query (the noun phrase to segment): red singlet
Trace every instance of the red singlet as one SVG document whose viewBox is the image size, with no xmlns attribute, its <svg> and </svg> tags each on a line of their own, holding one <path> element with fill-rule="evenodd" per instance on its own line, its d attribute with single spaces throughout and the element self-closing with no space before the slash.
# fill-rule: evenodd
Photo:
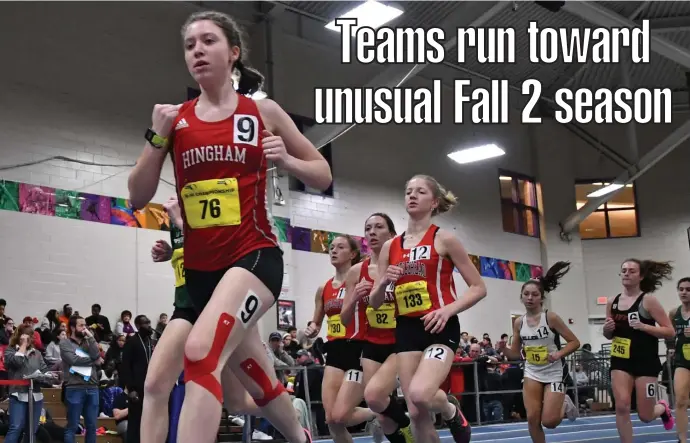
<svg viewBox="0 0 690 443">
<path fill-rule="evenodd" d="M 172 142 L 178 197 L 185 222 L 185 266 L 192 270 L 213 271 L 229 266 L 250 252 L 262 248 L 279 246 L 273 231 L 266 200 L 267 185 L 266 176 L 267 163 L 263 153 L 261 133 L 265 128 L 256 104 L 252 99 L 239 95 L 235 113 L 226 119 L 216 122 L 203 122 L 196 117 L 195 108 L 198 98 L 184 103 L 175 121 Z"/>
<path fill-rule="evenodd" d="M 410 249 L 405 249 L 403 245 L 404 233 L 396 237 L 391 244 L 389 252 L 389 264 L 402 267 L 403 275 L 396 281 L 394 289 L 398 315 L 413 317 L 420 317 L 455 301 L 456 295 L 453 277 L 454 266 L 451 261 L 439 255 L 434 246 L 434 241 L 439 228 L 432 224 L 418 244 Z"/>
<path fill-rule="evenodd" d="M 371 343 L 385 345 L 395 344 L 396 310 L 394 295 L 392 292 L 386 291 L 384 304 L 377 309 L 369 306 L 369 295 L 363 296 L 359 303 L 366 308 L 365 315 L 368 327 L 368 331 L 364 339 Z M 370 259 L 366 258 L 361 264 L 359 281 L 365 280 L 374 283 L 369 273 L 368 268 L 370 264 Z M 364 311 L 363 308 L 358 311 Z"/>
<path fill-rule="evenodd" d="M 355 306 L 354 319 L 347 326 L 343 325 L 340 316 L 346 291 L 346 285 L 344 281 L 338 288 L 333 288 L 333 277 L 326 282 L 323 289 L 322 296 L 324 311 L 327 318 L 327 340 L 346 339 L 361 340 L 366 333 L 366 322 L 360 311 L 359 303 Z"/>
</svg>

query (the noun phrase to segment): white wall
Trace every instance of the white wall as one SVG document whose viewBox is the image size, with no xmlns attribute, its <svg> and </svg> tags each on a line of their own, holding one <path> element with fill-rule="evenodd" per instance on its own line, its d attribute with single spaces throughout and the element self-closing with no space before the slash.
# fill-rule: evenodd
<svg viewBox="0 0 690 443">
<path fill-rule="evenodd" d="M 534 264 L 568 258 L 576 263 L 571 279 L 551 306 L 565 317 L 575 316 L 579 335 L 585 316 L 596 311 L 595 296 L 616 293 L 616 264 L 627 255 L 652 256 L 676 260 L 679 269 L 687 269 L 686 222 L 690 217 L 685 207 L 688 185 L 682 165 L 687 164 L 687 147 L 670 157 L 637 183 L 643 236 L 639 239 L 590 241 L 565 246 L 558 243 L 557 221 L 570 210 L 559 196 L 562 191 L 572 198 L 572 179 L 617 172 L 567 132 L 549 122 L 531 129 L 518 124 L 483 126 L 451 125 L 450 89 L 444 105 L 445 124 L 438 126 L 359 126 L 334 143 L 335 199 L 287 191 L 287 177 L 280 178 L 287 205 L 273 208 L 275 215 L 289 217 L 296 226 L 362 235 L 363 222 L 372 211 L 389 212 L 400 232 L 406 228 L 402 191 L 405 181 L 415 173 L 431 173 L 458 195 L 461 203 L 454 211 L 436 220 L 441 227 L 455 231 L 470 253 Z M 0 100 L 0 165 L 21 163 L 58 155 L 101 163 L 132 164 L 140 153 L 143 135 L 154 103 L 183 101 L 191 81 L 184 68 L 178 36 L 180 23 L 196 7 L 186 2 L 167 3 L 79 4 L 0 3 L 0 39 L 11 42 L 15 57 L 0 72 L 3 89 Z M 7 298 L 9 315 L 42 315 L 50 308 L 69 303 L 84 313 L 94 301 L 103 304 L 104 312 L 113 319 L 125 308 L 155 316 L 171 309 L 173 277 L 169 265 L 151 263 L 148 255 L 151 244 L 168 233 L 0 211 L 0 235 L 4 248 L 0 296 Z M 288 13 L 277 22 L 274 41 L 274 96 L 289 112 L 312 117 L 313 86 L 361 85 L 382 70 L 377 66 L 340 65 L 336 37 L 313 26 L 307 29 L 311 43 L 292 34 L 305 31 L 307 20 L 297 27 L 293 16 Z M 0 172 L 2 179 L 126 198 L 128 168 L 81 165 L 61 160 Z M 544 241 L 502 232 L 497 171 L 497 167 L 540 177 L 544 191 L 545 231 Z M 494 337 L 510 330 L 510 312 L 522 312 L 518 297 L 520 282 L 486 279 L 490 295 L 469 313 L 461 315 L 462 328 L 476 334 L 488 332 Z M 302 326 L 311 318 L 314 290 L 333 274 L 326 255 L 286 250 L 289 296 L 297 301 L 297 326 Z M 492 141 L 506 148 L 507 156 L 497 160 L 462 166 L 449 163 L 444 155 L 454 148 Z M 262 70 L 266 65 L 261 25 L 250 29 L 254 64 Z M 431 76 L 462 79 L 462 73 L 435 66 L 409 82 L 411 86 L 427 85 Z M 620 145 L 622 131 L 608 127 L 594 128 Z M 162 184 L 153 201 L 164 202 L 174 189 Z M 263 325 L 266 333 L 275 325 L 275 313 L 270 313 Z M 674 299 L 670 284 L 662 291 L 665 303 Z M 547 173 L 552 162 L 569 171 Z M 640 146 L 651 145 L 656 137 L 644 135 Z M 170 164 L 165 165 L 163 177 L 172 181 Z M 564 157 L 550 152 L 556 148 L 563 149 Z"/>
</svg>

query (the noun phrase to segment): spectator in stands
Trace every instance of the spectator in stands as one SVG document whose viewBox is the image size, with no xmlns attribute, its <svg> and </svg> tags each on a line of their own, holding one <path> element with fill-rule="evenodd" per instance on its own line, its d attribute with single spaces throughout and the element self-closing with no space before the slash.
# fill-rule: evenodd
<svg viewBox="0 0 690 443">
<path fill-rule="evenodd" d="M 294 397 L 307 401 L 306 389 L 308 384 L 309 400 L 312 404 L 312 413 L 314 414 L 319 435 L 329 435 L 329 430 L 326 421 L 326 415 L 322 404 L 321 387 L 324 370 L 322 366 L 316 365 L 313 359 L 307 350 L 299 350 L 296 363 L 307 368 L 307 383 L 304 382 L 304 371 L 298 371 L 294 382 Z"/>
<path fill-rule="evenodd" d="M 100 304 L 92 304 L 91 311 L 92 315 L 85 319 L 88 327 L 91 328 L 97 341 L 99 342 L 103 340 L 106 335 L 112 333 L 111 327 L 108 318 L 100 314 L 101 310 Z"/>
<path fill-rule="evenodd" d="M 292 334 L 287 333 L 282 336 L 283 344 L 283 349 L 294 359 L 296 359 L 298 351 L 302 349 L 298 342 L 294 339 Z M 295 332 L 296 337 L 296 328 L 292 328 Z"/>
<path fill-rule="evenodd" d="M 47 330 L 52 333 L 60 322 L 59 314 L 56 309 L 50 309 L 46 314 L 41 321 L 38 330 Z"/>
<path fill-rule="evenodd" d="M 40 333 L 36 330 L 33 329 L 35 324 L 39 321 L 29 316 L 25 316 L 23 320 L 23 325 L 31 328 L 33 332 L 32 331 L 33 339 L 33 345 L 39 352 L 43 352 L 45 349 L 43 344 L 41 340 Z"/>
<path fill-rule="evenodd" d="M 495 348 L 498 353 L 503 354 L 503 351 L 508 344 L 508 338 L 509 338 L 508 334 L 504 333 L 503 332 L 500 339 L 496 344 Z"/>
<path fill-rule="evenodd" d="M 129 397 L 124 391 L 115 397 L 113 408 L 113 417 L 116 421 L 116 430 L 118 434 L 125 442 L 127 441 L 128 419 Z"/>
<path fill-rule="evenodd" d="M 126 342 L 127 337 L 123 334 L 118 334 L 111 344 L 106 353 L 104 358 L 105 362 L 105 366 L 114 372 L 116 372 L 119 374 L 122 360 L 123 348 Z"/>
<path fill-rule="evenodd" d="M 152 338 L 153 331 L 150 320 L 144 315 L 138 315 L 134 321 L 137 331 L 134 335 L 128 338 L 123 348 L 121 368 L 119 372 L 121 385 L 129 395 L 128 418 L 127 443 L 140 443 L 140 427 L 143 404 L 144 388 L 146 376 L 154 345 Z"/>
<path fill-rule="evenodd" d="M 5 317 L 4 328 L 0 332 L 0 345 L 4 345 L 7 346 L 11 337 L 14 332 L 14 321 L 9 317 Z"/>
<path fill-rule="evenodd" d="M 7 318 L 5 314 L 6 303 L 6 299 L 0 299 L 0 326 L 4 325 L 5 322 Z"/>
<path fill-rule="evenodd" d="M 61 364 L 62 362 L 60 354 L 60 341 L 66 339 L 67 335 L 65 331 L 60 331 L 58 330 L 53 333 L 53 338 L 50 342 L 46 348 L 45 359 L 46 363 L 50 370 L 57 370 L 61 369 Z"/>
<path fill-rule="evenodd" d="M 121 314 L 120 320 L 116 324 L 115 330 L 115 334 L 124 334 L 128 336 L 134 335 L 137 331 L 136 326 L 131 324 L 132 314 L 130 310 L 124 310 Z"/>
<path fill-rule="evenodd" d="M 100 357 L 98 345 L 92 333 L 87 326 L 84 317 L 72 316 L 69 320 L 70 337 L 60 342 L 60 352 L 63 365 L 63 384 L 65 391 L 65 400 L 67 411 L 67 423 L 64 440 L 65 443 L 75 443 L 75 437 L 81 416 L 84 417 L 86 434 L 85 443 L 96 443 L 96 424 L 99 408 L 98 375 L 98 366 L 104 362 Z"/>
<path fill-rule="evenodd" d="M 469 348 L 470 343 L 469 340 L 469 336 L 468 332 L 461 332 L 460 342 L 459 347 L 462 348 L 466 354 L 468 349 L 465 348 Z"/>
<path fill-rule="evenodd" d="M 157 339 L 162 335 L 168 323 L 168 315 L 165 313 L 161 313 L 159 317 L 158 323 L 157 323 L 155 331 L 156 332 L 155 337 Z"/>
<path fill-rule="evenodd" d="M 34 345 L 34 334 L 33 326 L 22 324 L 15 332 L 11 338 L 9 345 L 5 351 L 5 365 L 8 371 L 10 380 L 22 380 L 26 376 L 33 374 L 38 371 L 44 374 L 48 369 L 41 354 Z M 27 423 L 29 401 L 28 392 L 28 386 L 9 386 L 10 398 L 9 410 L 10 420 L 10 426 L 5 439 L 5 443 L 18 443 L 23 432 L 27 435 L 31 432 L 36 433 L 39 423 L 43 402 L 43 395 L 39 384 L 37 382 L 34 386 L 33 401 L 33 423 Z"/>
<path fill-rule="evenodd" d="M 67 326 L 69 325 L 69 321 L 73 313 L 73 309 L 72 308 L 69 304 L 64 304 L 66 305 L 63 305 L 62 315 L 59 316 L 59 319 L 60 323 L 64 324 Z"/>
<path fill-rule="evenodd" d="M 295 361 L 283 348 L 282 337 L 279 332 L 272 332 L 269 337 L 269 350 L 272 355 L 277 377 L 284 385 L 287 382 L 286 371 L 280 368 L 295 366 Z"/>
</svg>

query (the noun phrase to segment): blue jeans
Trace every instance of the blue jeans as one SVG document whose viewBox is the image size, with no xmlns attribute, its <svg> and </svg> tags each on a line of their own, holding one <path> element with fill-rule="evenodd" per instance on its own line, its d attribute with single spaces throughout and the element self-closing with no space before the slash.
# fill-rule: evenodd
<svg viewBox="0 0 690 443">
<path fill-rule="evenodd" d="M 483 402 L 483 410 L 486 422 L 499 422 L 503 420 L 503 406 L 500 400 L 491 400 Z"/>
<path fill-rule="evenodd" d="M 9 405 L 10 425 L 5 438 L 5 442 L 14 443 L 19 443 L 21 437 L 23 432 L 30 433 L 30 428 L 28 425 L 28 409 L 29 403 L 20 401 L 14 396 L 10 396 Z M 39 423 L 43 402 L 44 401 L 35 401 L 33 409 L 33 432 L 36 433 Z"/>
<path fill-rule="evenodd" d="M 99 392 L 97 387 L 76 387 L 74 388 L 66 388 L 65 399 L 67 410 L 67 425 L 64 432 L 64 443 L 75 443 L 75 437 L 80 420 L 80 416 L 84 417 L 86 432 L 85 443 L 96 443 L 96 425 L 99 409 Z"/>
</svg>

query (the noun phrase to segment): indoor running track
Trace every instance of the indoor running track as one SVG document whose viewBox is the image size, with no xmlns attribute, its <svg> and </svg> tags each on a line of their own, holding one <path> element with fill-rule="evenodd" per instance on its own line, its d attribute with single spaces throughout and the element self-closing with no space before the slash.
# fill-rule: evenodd
<svg viewBox="0 0 690 443">
<path fill-rule="evenodd" d="M 619 441 L 615 424 L 615 416 L 607 415 L 603 416 L 579 418 L 574 422 L 564 420 L 558 428 L 551 430 L 545 429 L 548 443 L 580 443 L 584 442 L 603 443 L 618 443 Z M 500 425 L 474 426 L 472 434 L 472 442 L 487 442 L 532 443 L 527 430 L 526 422 Z M 660 419 L 650 423 L 644 423 L 639 420 L 636 414 L 632 415 L 634 438 L 634 443 L 678 443 L 675 430 L 665 431 Z M 453 442 L 452 438 L 447 430 L 442 430 L 439 434 L 442 442 L 447 443 Z M 372 439 L 368 436 L 354 438 L 354 443 L 371 443 Z M 322 440 L 315 440 L 315 443 L 332 443 L 334 440 Z"/>
</svg>

